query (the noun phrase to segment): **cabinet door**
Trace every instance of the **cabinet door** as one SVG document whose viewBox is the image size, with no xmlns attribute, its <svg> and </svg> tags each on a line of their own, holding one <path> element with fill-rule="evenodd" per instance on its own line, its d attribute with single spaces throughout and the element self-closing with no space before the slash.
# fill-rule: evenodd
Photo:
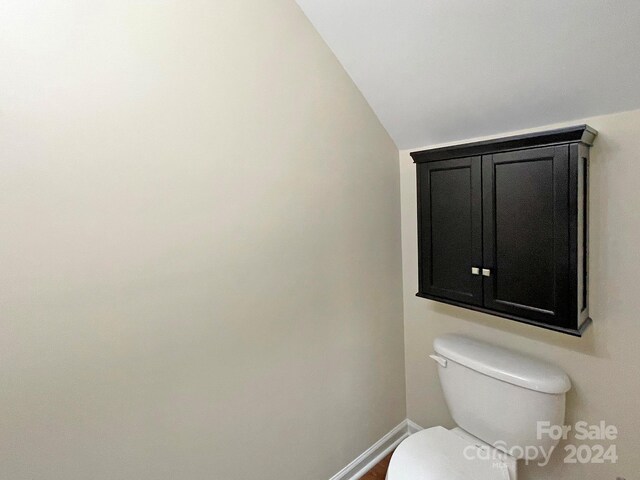
<svg viewBox="0 0 640 480">
<path fill-rule="evenodd" d="M 483 205 L 484 267 L 490 269 L 490 277 L 485 277 L 484 294 L 485 307 L 552 325 L 564 326 L 568 323 L 569 268 L 569 245 L 568 146 L 558 146 L 503 153 L 483 157 Z"/>
<path fill-rule="evenodd" d="M 420 287 L 419 293 L 476 305 L 482 305 L 482 276 L 472 274 L 472 267 L 482 267 L 482 231 L 481 156 L 418 164 L 418 212 Z"/>
</svg>

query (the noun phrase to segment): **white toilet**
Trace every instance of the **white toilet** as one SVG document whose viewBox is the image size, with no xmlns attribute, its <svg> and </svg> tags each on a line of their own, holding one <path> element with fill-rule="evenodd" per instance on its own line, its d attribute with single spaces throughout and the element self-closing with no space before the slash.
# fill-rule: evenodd
<svg viewBox="0 0 640 480">
<path fill-rule="evenodd" d="M 547 452 L 558 443 L 547 435 L 538 435 L 538 422 L 548 422 L 552 425 L 563 425 L 565 413 L 565 396 L 571 385 L 569 378 L 561 369 L 545 362 L 463 336 L 450 334 L 437 338 L 434 342 L 435 355 L 430 356 L 437 361 L 440 380 L 449 410 L 458 427 L 451 430 L 438 426 L 415 433 L 401 443 L 392 456 L 386 480 L 517 480 L 517 459 L 534 460 L 542 456 L 540 448 Z"/>
</svg>

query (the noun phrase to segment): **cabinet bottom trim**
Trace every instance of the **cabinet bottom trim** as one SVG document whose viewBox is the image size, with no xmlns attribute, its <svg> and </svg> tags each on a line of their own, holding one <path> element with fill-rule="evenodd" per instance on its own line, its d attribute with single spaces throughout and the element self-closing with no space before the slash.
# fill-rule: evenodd
<svg viewBox="0 0 640 480">
<path fill-rule="evenodd" d="M 543 328 L 550 330 L 555 331 L 574 336 L 581 337 L 585 331 L 592 323 L 592 319 L 589 317 L 585 320 L 582 323 L 579 327 L 575 329 L 564 327 L 551 325 L 502 312 L 497 311 L 448 299 L 419 292 L 415 294 L 418 297 L 427 299 L 459 307 L 492 315 Z"/>
</svg>

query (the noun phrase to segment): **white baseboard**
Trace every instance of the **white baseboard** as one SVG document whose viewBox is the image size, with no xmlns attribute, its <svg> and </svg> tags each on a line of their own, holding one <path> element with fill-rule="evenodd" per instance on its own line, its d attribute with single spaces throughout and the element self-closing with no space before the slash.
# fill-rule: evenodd
<svg viewBox="0 0 640 480">
<path fill-rule="evenodd" d="M 411 420 L 410 419 L 406 419 L 408 431 L 409 435 L 410 435 L 419 431 L 423 430 L 424 428 L 419 425 Z"/>
<path fill-rule="evenodd" d="M 418 425 L 407 418 L 385 435 L 373 445 L 351 462 L 339 472 L 328 480 L 358 480 L 382 459 L 387 455 L 401 442 L 410 435 L 423 429 Z"/>
</svg>

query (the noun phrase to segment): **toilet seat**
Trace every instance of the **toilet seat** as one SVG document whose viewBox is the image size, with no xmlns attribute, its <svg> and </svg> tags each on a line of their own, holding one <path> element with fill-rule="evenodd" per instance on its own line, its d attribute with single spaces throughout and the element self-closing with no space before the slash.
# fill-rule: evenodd
<svg viewBox="0 0 640 480">
<path fill-rule="evenodd" d="M 464 437 L 459 433 L 437 426 L 416 433 L 407 438 L 398 446 L 391 459 L 387 475 L 387 480 L 510 480 L 509 471 L 506 463 L 500 459 L 505 457 L 501 452 L 470 437 Z"/>
</svg>

